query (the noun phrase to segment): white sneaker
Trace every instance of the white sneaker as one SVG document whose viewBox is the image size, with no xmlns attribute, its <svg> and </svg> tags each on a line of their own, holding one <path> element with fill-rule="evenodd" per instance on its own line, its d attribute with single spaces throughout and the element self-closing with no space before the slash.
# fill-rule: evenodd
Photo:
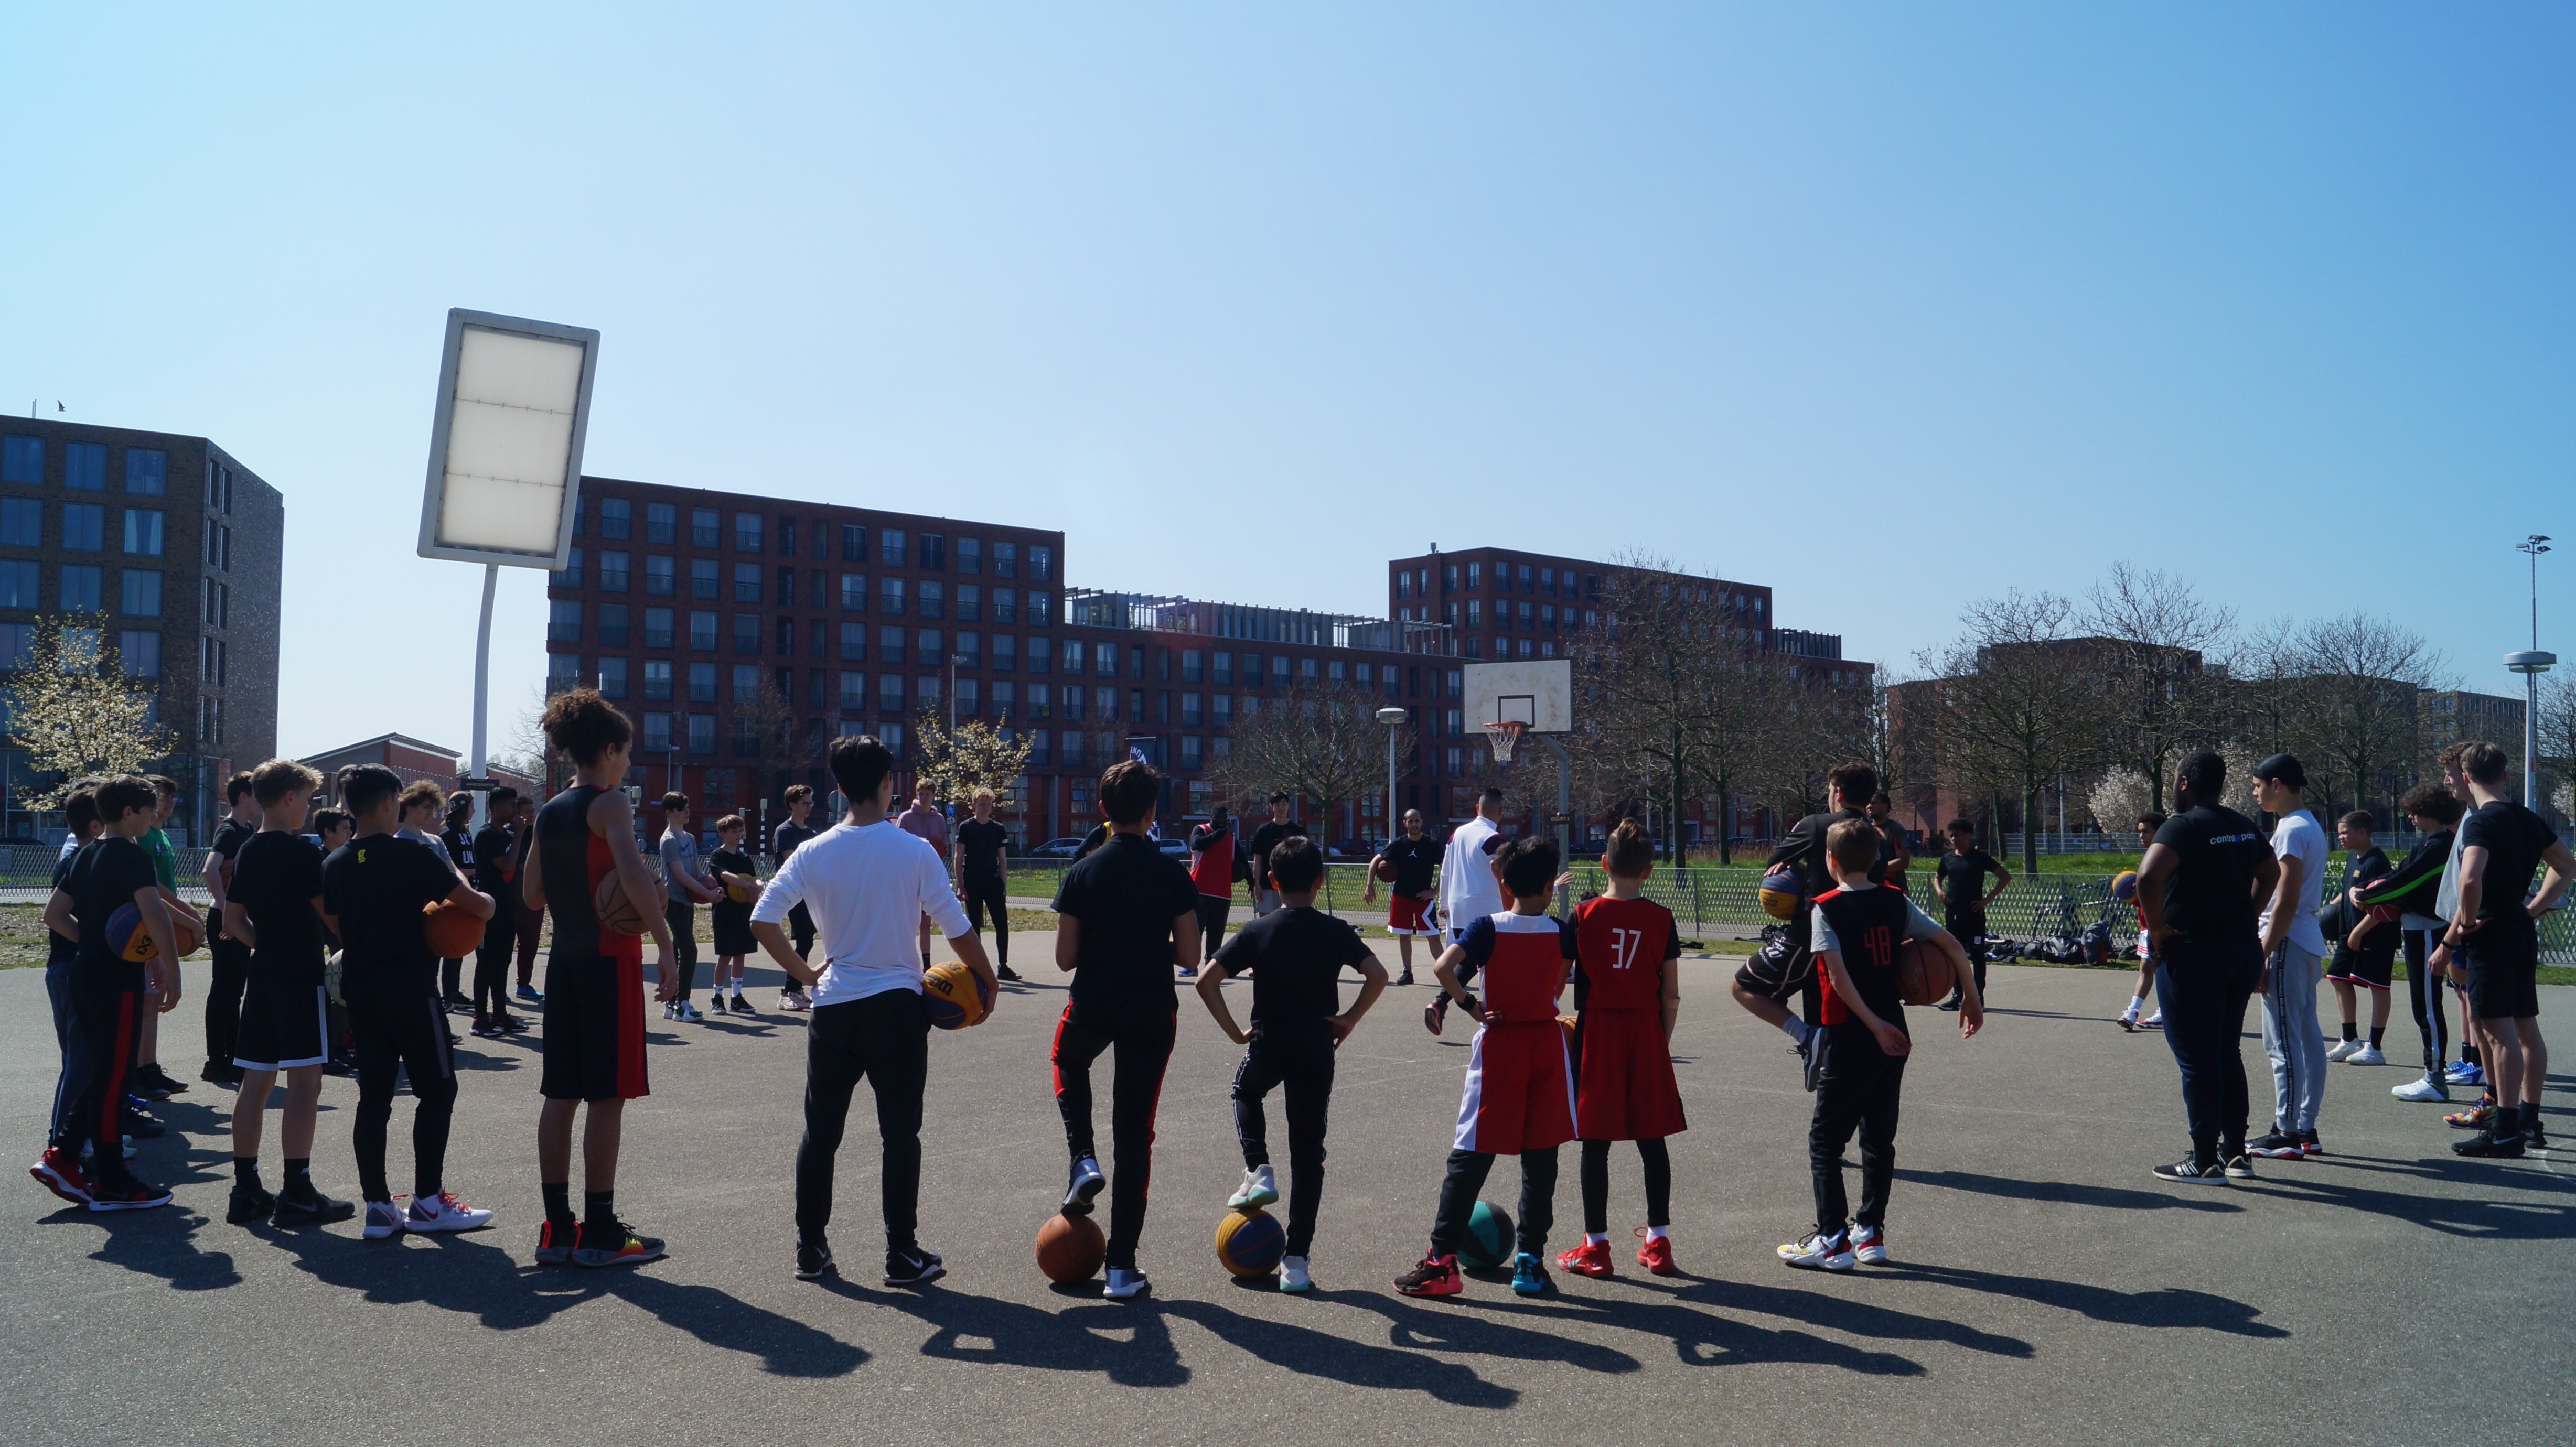
<svg viewBox="0 0 2576 1447">
<path fill-rule="evenodd" d="M 1284 1292 L 1303 1293 L 1312 1290 L 1309 1259 L 1301 1256 L 1283 1256 L 1281 1263 L 1279 1278 L 1279 1289 Z"/>
<path fill-rule="evenodd" d="M 792 989 L 781 989 L 778 1008 L 787 1012 L 803 1011 L 809 1008 L 808 1003 L 803 995 Z"/>
<path fill-rule="evenodd" d="M 1143 1294 L 1149 1290 L 1149 1282 L 1141 1272 L 1130 1268 L 1109 1268 L 1106 1273 L 1104 1296 L 1115 1299 L 1130 1299 Z"/>
<path fill-rule="evenodd" d="M 1849 1236 L 1855 1259 L 1861 1264 L 1886 1265 L 1890 1258 L 1886 1247 L 1884 1231 L 1879 1228 L 1855 1226 Z"/>
<path fill-rule="evenodd" d="M 703 1015 L 694 1004 L 686 1002 L 676 1002 L 677 1013 L 674 1018 L 684 1022 L 696 1023 L 703 1021 Z"/>
<path fill-rule="evenodd" d="M 2360 1052 L 2363 1047 L 2360 1041 L 2353 1039 L 2347 1039 L 2341 1041 L 2326 1052 L 2325 1058 L 2330 1062 L 2341 1062 Z"/>
<path fill-rule="evenodd" d="M 1271 1164 L 1246 1169 L 1241 1187 L 1229 1199 L 1230 1208 L 1239 1211 L 1269 1205 L 1279 1200 Z"/>
<path fill-rule="evenodd" d="M 665 1004 L 661 1013 L 661 1018 L 666 1021 L 675 1021 L 679 1019 L 678 1005 L 674 1002 Z"/>
<path fill-rule="evenodd" d="M 2346 1062 L 2360 1066 L 2381 1066 L 2387 1063 L 2384 1053 L 2380 1050 L 2365 1043 L 2361 1049 L 2346 1057 Z"/>
<path fill-rule="evenodd" d="M 436 1198 L 426 1201 L 414 1197 L 404 1221 L 404 1229 L 415 1232 L 459 1232 L 480 1229 L 490 1222 L 494 1214 L 491 1210 L 469 1207 L 453 1191 L 442 1191 Z"/>
<path fill-rule="evenodd" d="M 2140 1022 L 2140 1029 L 2163 1029 L 2164 1023 L 2160 1010 Z"/>
<path fill-rule="evenodd" d="M 1856 1259 L 1844 1234 L 1829 1236 L 1812 1232 L 1795 1243 L 1782 1244 L 1774 1249 L 1781 1260 L 1794 1267 L 1832 1271 L 1849 1271 L 1854 1265 Z"/>
<path fill-rule="evenodd" d="M 369 1201 L 366 1207 L 362 1235 L 364 1239 L 382 1239 L 400 1234 L 405 1230 L 406 1218 L 404 1211 L 390 1201 Z"/>
<path fill-rule="evenodd" d="M 2393 1088 L 2390 1093 L 2396 1098 L 2412 1102 L 2447 1102 L 2450 1097 L 2446 1087 L 2430 1079 L 2420 1077 L 2416 1080 Z"/>
</svg>

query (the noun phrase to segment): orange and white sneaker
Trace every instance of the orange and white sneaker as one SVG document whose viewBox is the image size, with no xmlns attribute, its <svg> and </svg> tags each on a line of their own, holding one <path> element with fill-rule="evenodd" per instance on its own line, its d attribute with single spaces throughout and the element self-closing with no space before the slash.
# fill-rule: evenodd
<svg viewBox="0 0 2576 1447">
<path fill-rule="evenodd" d="M 441 1191 L 434 1199 L 425 1200 L 415 1197 L 410 1204 L 404 1223 L 404 1230 L 424 1233 L 472 1231 L 488 1226 L 493 1217 L 493 1211 L 468 1206 L 453 1191 Z"/>
<path fill-rule="evenodd" d="M 1675 1262 L 1669 1236 L 1650 1235 L 1647 1227 L 1638 1227 L 1635 1234 L 1642 1239 L 1636 1255 L 1637 1263 L 1653 1274 L 1661 1276 L 1672 1276 L 1681 1274 Z"/>
<path fill-rule="evenodd" d="M 1595 1278 L 1610 1278 L 1614 1272 L 1607 1243 L 1587 1241 L 1557 1256 L 1557 1265 L 1560 1270 Z"/>
</svg>

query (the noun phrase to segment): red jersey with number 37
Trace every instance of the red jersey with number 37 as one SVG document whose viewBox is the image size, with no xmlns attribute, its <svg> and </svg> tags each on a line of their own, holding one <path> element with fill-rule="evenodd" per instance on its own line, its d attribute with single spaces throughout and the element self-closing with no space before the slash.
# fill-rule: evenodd
<svg viewBox="0 0 2576 1447">
<path fill-rule="evenodd" d="M 1660 1010 L 1662 963 L 1680 956 L 1678 931 L 1671 911 L 1649 899 L 1621 899 L 1604 896 L 1583 902 L 1575 911 L 1579 966 L 1578 1007 L 1587 1010 Z"/>
</svg>

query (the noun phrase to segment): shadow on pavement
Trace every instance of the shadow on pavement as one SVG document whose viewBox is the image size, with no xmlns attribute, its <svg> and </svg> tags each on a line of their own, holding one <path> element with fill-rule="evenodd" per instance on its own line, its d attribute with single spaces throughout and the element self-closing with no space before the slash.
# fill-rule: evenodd
<svg viewBox="0 0 2576 1447">
<path fill-rule="evenodd" d="M 1977 1194 L 2040 1202 L 2130 1210 L 2182 1209 L 2211 1212 L 2242 1212 L 2243 1207 L 2212 1195 L 2183 1196 L 2170 1193 L 2057 1181 L 2037 1181 L 1956 1171 L 1929 1171 L 1899 1167 L 1894 1172 L 1897 1179 Z"/>
<path fill-rule="evenodd" d="M 1171 1315 L 1195 1322 L 1245 1354 L 1296 1372 L 1352 1386 L 1420 1391 L 1438 1401 L 1457 1406 L 1504 1410 L 1516 1404 L 1522 1394 L 1516 1389 L 1485 1381 L 1469 1367 L 1410 1352 L 1360 1343 L 1303 1326 L 1248 1317 L 1209 1301 L 1170 1301 L 1164 1307 Z"/>
<path fill-rule="evenodd" d="M 900 1311 L 932 1326 L 933 1334 L 921 1347 L 922 1355 L 952 1360 L 1102 1374 L 1120 1386 L 1175 1387 L 1191 1378 L 1160 1316 L 1167 1308 L 1149 1296 L 1132 1304 L 1095 1301 L 1057 1312 L 1001 1300 L 946 1292 L 934 1285 L 919 1292 L 869 1289 L 835 1274 L 817 1283 L 822 1289 L 853 1302 Z"/>
<path fill-rule="evenodd" d="M 2080 1283 L 1933 1265 L 1896 1264 L 1870 1273 L 1887 1279 L 1924 1281 L 1987 1294 L 2009 1297 L 2076 1312 L 2094 1320 L 2120 1325 L 2153 1328 L 2192 1328 L 2258 1338 L 2285 1338 L 2288 1330 L 2256 1321 L 2261 1311 L 2249 1304 L 2209 1293 L 2175 1288 L 2129 1293 Z"/>
<path fill-rule="evenodd" d="M 238 1284 L 243 1280 L 227 1252 L 206 1250 L 195 1240 L 200 1231 L 212 1224 L 207 1217 L 170 1207 L 147 1211 L 96 1212 L 70 1206 L 40 1218 L 43 1225 L 96 1227 L 104 1239 L 90 1258 L 167 1281 L 172 1289 L 184 1291 L 216 1290 Z"/>
<path fill-rule="evenodd" d="M 1922 1364 L 1898 1354 L 1847 1347 L 1803 1331 L 1761 1328 L 1714 1312 L 1672 1303 L 1568 1295 L 1559 1297 L 1536 1313 L 1670 1338 L 1678 1360 L 1685 1365 L 1745 1365 L 1763 1363 L 1794 1363 L 1836 1367 L 1871 1376 L 1916 1376 L 1925 1373 Z"/>
<path fill-rule="evenodd" d="M 1527 1361 L 1558 1362 L 1595 1373 L 1616 1374 L 1637 1371 L 1641 1363 L 1627 1352 L 1472 1313 L 1474 1308 L 1502 1308 L 1520 1316 L 1538 1316 L 1543 1313 L 1521 1306 L 1522 1299 L 1505 1292 L 1500 1300 L 1473 1294 L 1446 1298 L 1437 1306 L 1417 1305 L 1412 1299 L 1369 1291 L 1317 1292 L 1318 1298 L 1380 1314 L 1390 1319 L 1390 1342 L 1395 1346 Z"/>
<path fill-rule="evenodd" d="M 2449 1197 L 2412 1190 L 2384 1190 L 2349 1183 L 2345 1172 L 2320 1165 L 2264 1174 L 2254 1183 L 2239 1183 L 2237 1189 L 2294 1202 L 2341 1207 L 2410 1223 L 2447 1235 L 2515 1241 L 2576 1239 L 2576 1203 Z M 2508 1163 L 2462 1160 L 2411 1167 L 2401 1163 L 2378 1164 L 2342 1157 L 2340 1165 L 2486 1191 L 2548 1192 L 2565 1198 L 2575 1187 L 2529 1162 Z"/>
<path fill-rule="evenodd" d="M 1900 1311 L 1870 1302 L 1808 1290 L 1723 1280 L 1703 1280 L 1700 1284 L 1671 1293 L 1675 1299 L 1723 1309 L 1785 1318 L 1861 1337 L 1885 1340 L 1916 1340 L 1946 1342 L 1967 1349 L 2010 1358 L 2029 1358 L 2035 1354 L 2031 1343 L 2018 1338 L 1988 1333 L 1958 1321 Z"/>
</svg>

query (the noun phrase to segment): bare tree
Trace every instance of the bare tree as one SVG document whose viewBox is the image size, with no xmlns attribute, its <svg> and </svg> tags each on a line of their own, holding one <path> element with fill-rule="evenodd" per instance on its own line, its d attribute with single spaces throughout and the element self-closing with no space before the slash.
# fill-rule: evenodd
<svg viewBox="0 0 2576 1447">
<path fill-rule="evenodd" d="M 2091 588 L 2079 614 L 2079 627 L 2099 637 L 2105 679 L 2114 707 L 2109 736 L 2109 756 L 2145 778 L 2148 808 L 2163 808 L 2167 771 L 2186 749 L 2215 735 L 2219 722 L 2220 693 L 2204 666 L 2206 654 L 2224 645 L 2235 625 L 2234 610 L 2204 599 L 2181 577 L 2154 570 L 2142 570 L 2120 560 Z"/>
<path fill-rule="evenodd" d="M 1322 814 L 1314 829 L 1319 841 L 1330 842 L 1333 819 L 1341 806 L 1385 779 L 1389 729 L 1374 717 L 1383 695 L 1331 682 L 1300 687 L 1261 706 L 1258 712 L 1238 714 L 1229 730 L 1231 752 L 1212 761 L 1206 777 L 1217 794 L 1246 809 L 1276 790 L 1313 802 Z M 1413 738 L 1410 725 L 1398 727 L 1394 746 L 1400 758 L 1411 755 Z"/>
<path fill-rule="evenodd" d="M 1937 751 L 1940 770 L 1959 792 L 2008 792 L 2021 803 L 2024 870 L 2036 872 L 2038 800 L 2065 779 L 2097 767 L 2106 750 L 2110 714 L 2104 660 L 2097 645 L 2074 636 L 2075 607 L 2069 600 L 2053 594 L 2016 592 L 1972 604 L 1962 615 L 1963 634 L 1925 662 L 1936 676 L 1926 693 L 1930 706 L 1926 732 Z"/>
<path fill-rule="evenodd" d="M 2392 622 L 2356 611 L 2344 616 L 2310 622 L 2294 636 L 2294 657 L 2299 670 L 2300 756 L 2329 814 L 2346 804 L 2391 803 L 2411 776 L 2418 751 L 2418 693 L 2446 686 L 2441 655 L 2420 636 Z"/>
</svg>

